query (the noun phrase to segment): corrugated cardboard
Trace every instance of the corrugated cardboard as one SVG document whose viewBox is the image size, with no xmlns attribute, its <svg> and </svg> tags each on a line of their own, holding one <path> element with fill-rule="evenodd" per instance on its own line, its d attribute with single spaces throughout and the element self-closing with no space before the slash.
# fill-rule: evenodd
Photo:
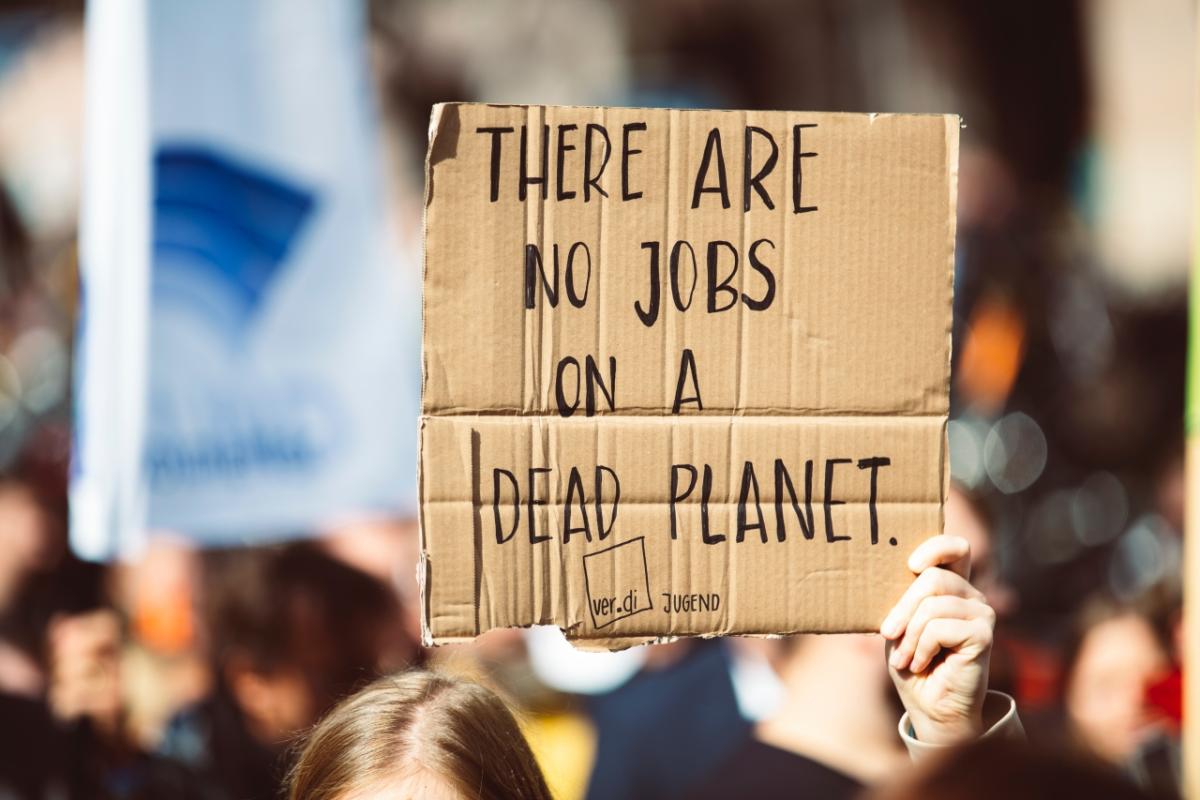
<svg viewBox="0 0 1200 800">
<path fill-rule="evenodd" d="M 609 643 L 649 636 L 873 631 L 912 579 L 904 561 L 918 542 L 941 531 L 947 476 L 946 446 L 958 121 L 954 116 L 705 111 L 445 104 L 433 110 L 426 178 L 424 385 L 421 425 L 422 574 L 426 641 L 461 641 L 496 627 L 556 624 L 574 638 Z M 657 309 L 651 295 L 650 265 L 657 250 Z"/>
</svg>

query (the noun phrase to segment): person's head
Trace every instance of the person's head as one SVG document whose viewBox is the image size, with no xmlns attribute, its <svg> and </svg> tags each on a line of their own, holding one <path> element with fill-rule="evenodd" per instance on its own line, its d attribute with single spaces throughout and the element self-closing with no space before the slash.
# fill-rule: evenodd
<svg viewBox="0 0 1200 800">
<path fill-rule="evenodd" d="M 760 650 L 779 679 L 785 698 L 784 707 L 776 713 L 779 719 L 810 715 L 814 703 L 822 703 L 832 698 L 818 688 L 827 684 L 824 676 L 835 675 L 846 685 L 856 687 L 855 702 L 845 707 L 845 713 L 864 721 L 877 720 L 882 716 L 899 715 L 903 711 L 888 675 L 883 640 L 878 636 L 867 634 L 843 634 L 839 635 L 799 634 L 776 640 L 740 643 L 739 647 Z"/>
<path fill-rule="evenodd" d="M 771 665 L 784 683 L 794 680 L 804 680 L 811 671 L 830 671 L 843 676 L 857 685 L 878 685 L 883 688 L 889 687 L 883 641 L 877 636 L 869 634 L 844 634 L 840 635 L 800 634 L 771 642 L 774 646 L 769 655 Z"/>
<path fill-rule="evenodd" d="M 1149 684 L 1168 669 L 1170 664 L 1166 649 L 1147 617 L 1135 608 L 1099 599 L 1086 604 L 1078 622 L 1074 640 L 1069 648 L 1063 695 L 1064 706 L 1071 729 L 1081 742 L 1099 755 L 1116 763 L 1127 760 L 1152 730 L 1154 721 L 1146 701 L 1146 691 Z"/>
<path fill-rule="evenodd" d="M 434 800 L 548 800 L 552 798 L 533 755 L 511 711 L 495 693 L 478 684 L 425 671 L 412 671 L 378 680 L 337 706 L 308 736 L 288 777 L 289 800 L 381 800 L 396 797 L 419 797 Z"/>
<path fill-rule="evenodd" d="M 343 562 L 359 569 L 393 588 L 400 600 L 404 632 L 408 639 L 410 652 L 405 664 L 420 660 L 422 654 L 416 646 L 421 639 L 420 588 L 417 582 L 418 562 L 420 553 L 418 525 L 416 519 L 401 517 L 365 517 L 342 521 L 322 532 L 321 543 L 325 550 Z"/>
<path fill-rule="evenodd" d="M 865 800 L 1008 800 L 1013 797 L 1031 800 L 1060 800 L 1073 797 L 1104 798 L 1111 800 L 1144 800 L 1147 796 L 1107 765 L 1083 759 L 1078 755 L 998 738 L 989 738 L 946 752 L 940 757 L 924 762 L 914 771 L 869 793 Z"/>
<path fill-rule="evenodd" d="M 209 625 L 214 670 L 242 713 L 251 732 L 265 743 L 280 743 L 313 722 L 339 699 L 379 674 L 383 652 L 390 639 L 391 628 L 400 626 L 395 594 L 373 578 L 328 556 L 312 543 L 304 542 L 273 548 L 246 549 L 209 556 L 206 587 Z"/>
</svg>

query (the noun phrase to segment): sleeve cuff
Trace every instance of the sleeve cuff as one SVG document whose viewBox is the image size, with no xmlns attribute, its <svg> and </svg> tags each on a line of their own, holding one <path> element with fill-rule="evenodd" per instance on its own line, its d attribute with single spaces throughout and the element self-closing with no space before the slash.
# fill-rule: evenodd
<svg viewBox="0 0 1200 800">
<path fill-rule="evenodd" d="M 1017 712 L 1015 699 L 1005 693 L 989 690 L 985 699 L 983 711 L 984 731 L 980 738 L 1025 739 L 1025 733 Z M 909 715 L 906 711 L 899 721 L 899 733 L 911 757 L 915 761 L 946 749 L 947 745 L 938 745 L 922 742 L 917 739 L 909 719 Z"/>
</svg>

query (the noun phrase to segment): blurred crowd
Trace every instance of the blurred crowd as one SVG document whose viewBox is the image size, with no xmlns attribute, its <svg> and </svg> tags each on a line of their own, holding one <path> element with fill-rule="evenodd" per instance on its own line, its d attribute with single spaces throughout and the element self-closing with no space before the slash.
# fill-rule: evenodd
<svg viewBox="0 0 1200 800">
<path fill-rule="evenodd" d="M 209 551 L 164 532 L 134 561 L 103 565 L 78 561 L 67 545 L 66 510 L 82 85 L 82 8 L 75 2 L 9 2 L 0 12 L 0 797 L 193 797 L 214 800 L 276 797 L 300 735 L 337 702 L 379 675 L 420 666 L 481 680 L 519 709 L 522 728 L 556 798 L 735 797 L 739 770 L 772 771 L 769 749 L 802 753 L 828 767 L 834 793 L 881 785 L 882 797 L 961 798 L 968 783 L 1003 796 L 1029 796 L 1023 785 L 1101 787 L 1087 796 L 1174 796 L 1180 792 L 1183 396 L 1194 133 L 1195 23 L 1193 4 L 1172 0 L 1147 9 L 1121 0 L 967 3 L 944 0 L 612 0 L 376 0 L 370 4 L 370 48 L 385 132 L 392 210 L 400 240 L 419 249 L 423 146 L 430 104 L 440 100 L 953 113 L 963 114 L 950 448 L 954 488 L 946 509 L 946 529 L 972 541 L 972 580 L 998 614 L 991 684 L 1016 698 L 1030 745 L 979 746 L 902 784 L 892 780 L 910 763 L 894 726 L 900 716 L 877 639 L 854 637 L 682 641 L 610 654 L 577 653 L 551 631 L 496 631 L 468 645 L 426 649 L 420 645 L 416 515 L 342 520 L 288 545 Z M 833 674 L 845 691 L 826 691 Z"/>
</svg>

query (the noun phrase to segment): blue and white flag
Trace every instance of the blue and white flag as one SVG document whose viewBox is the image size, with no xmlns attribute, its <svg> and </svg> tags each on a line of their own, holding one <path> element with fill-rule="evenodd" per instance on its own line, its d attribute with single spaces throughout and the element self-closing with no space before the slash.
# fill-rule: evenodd
<svg viewBox="0 0 1200 800">
<path fill-rule="evenodd" d="M 82 556 L 101 559 L 135 551 L 148 530 L 171 530 L 215 546 L 298 536 L 350 515 L 406 513 L 415 498 L 415 447 L 419 381 L 419 276 L 388 237 L 379 142 L 365 50 L 365 23 L 362 3 L 337 0 L 206 0 L 202 4 L 96 0 L 89 5 L 84 209 L 81 221 L 82 304 L 77 351 L 75 447 L 72 482 L 72 543 Z"/>
</svg>

